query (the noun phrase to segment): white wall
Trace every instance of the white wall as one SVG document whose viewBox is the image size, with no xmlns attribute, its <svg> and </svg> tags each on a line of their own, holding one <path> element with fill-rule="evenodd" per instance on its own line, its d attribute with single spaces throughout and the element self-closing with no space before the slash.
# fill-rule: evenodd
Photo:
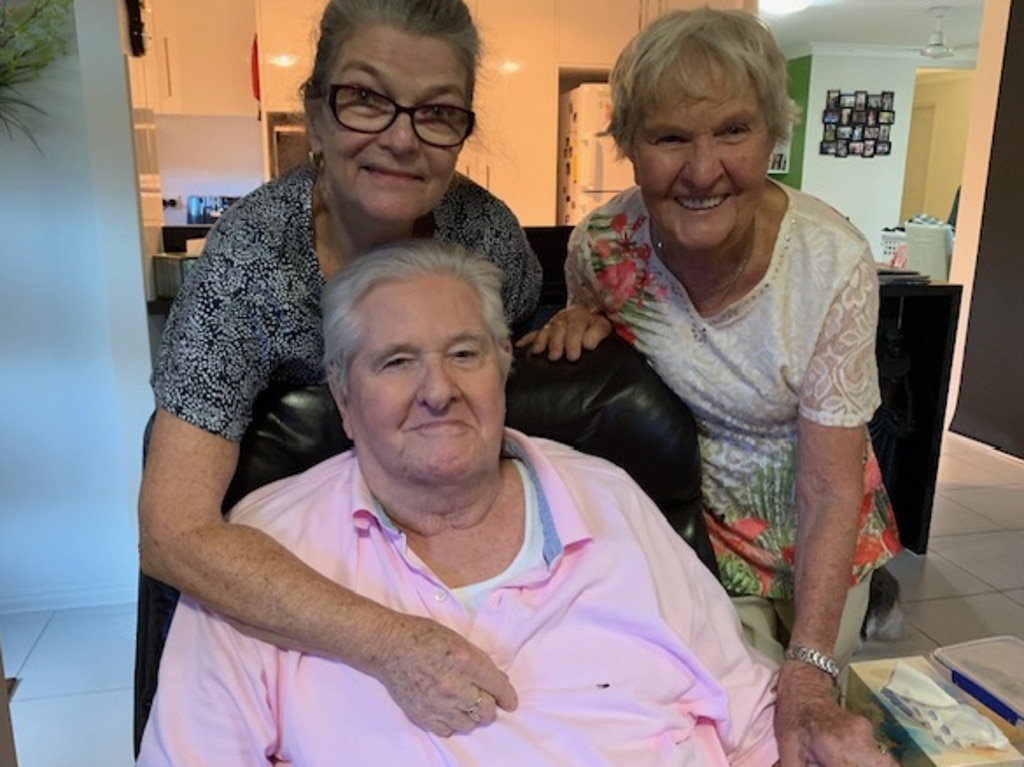
<svg viewBox="0 0 1024 767">
<path fill-rule="evenodd" d="M 923 201 L 916 209 L 911 209 L 905 194 L 902 205 L 901 221 L 916 214 L 925 213 L 942 220 L 948 217 L 957 188 L 962 184 L 968 125 L 971 117 L 971 105 L 976 74 L 974 70 L 921 71 L 917 77 L 914 98 L 914 108 L 930 110 L 933 115 L 930 146 L 927 154 L 922 183 Z M 912 171 L 908 163 L 907 171 L 908 181 Z"/>
<path fill-rule="evenodd" d="M 861 54 L 827 46 L 812 46 L 812 63 L 806 120 L 807 132 L 801 189 L 826 201 L 850 219 L 864 234 L 872 246 L 876 259 L 881 260 L 880 239 L 882 229 L 899 224 L 904 172 L 914 90 L 916 61 L 903 56 L 884 57 L 875 52 Z M 891 132 L 892 153 L 887 156 L 839 158 L 818 153 L 822 132 L 821 114 L 825 107 L 826 91 L 837 89 L 844 93 L 862 90 L 871 93 L 894 91 L 895 120 Z"/>
<path fill-rule="evenodd" d="M 178 115 L 157 114 L 156 118 L 157 134 L 157 150 L 162 194 L 164 198 L 181 198 L 183 204 L 176 208 L 167 208 L 164 212 L 165 223 L 169 225 L 185 224 L 187 217 L 185 205 L 188 195 L 243 196 L 263 183 L 263 156 L 261 122 L 255 117 Z"/>
<path fill-rule="evenodd" d="M 140 474 L 140 434 L 153 404 L 147 382 L 150 366 L 142 283 L 139 214 L 117 0 L 75 0 L 77 51 L 57 62 L 23 93 L 48 113 L 31 119 L 41 154 L 24 137 L 0 135 L 0 222 L 3 274 L 0 287 L 0 432 L 4 437 L 0 467 L 0 612 L 129 600 L 134 596 L 137 576 L 135 503 Z"/>
</svg>

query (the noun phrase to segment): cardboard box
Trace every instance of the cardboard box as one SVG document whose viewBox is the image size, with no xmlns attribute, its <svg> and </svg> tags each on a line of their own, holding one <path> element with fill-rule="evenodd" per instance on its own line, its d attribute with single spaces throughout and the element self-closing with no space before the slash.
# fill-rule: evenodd
<svg viewBox="0 0 1024 767">
<path fill-rule="evenodd" d="M 1020 733 L 953 684 L 943 672 L 924 657 L 868 661 L 850 664 L 846 696 L 846 707 L 866 717 L 874 725 L 876 737 L 890 752 L 895 761 L 903 767 L 1024 767 L 1024 756 L 1013 744 L 1002 750 L 983 748 L 958 748 L 940 743 L 927 728 L 919 724 L 904 712 L 881 691 L 889 681 L 897 659 L 909 663 L 937 683 L 946 692 L 960 703 L 968 703 L 998 726 L 1011 741 L 1020 740 Z"/>
</svg>

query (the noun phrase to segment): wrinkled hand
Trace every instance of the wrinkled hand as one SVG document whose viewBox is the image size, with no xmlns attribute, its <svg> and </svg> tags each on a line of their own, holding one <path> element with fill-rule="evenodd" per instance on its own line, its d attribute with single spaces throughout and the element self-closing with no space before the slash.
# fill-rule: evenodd
<svg viewBox="0 0 1024 767">
<path fill-rule="evenodd" d="M 396 615 L 381 643 L 375 676 L 387 689 L 393 699 L 413 723 L 435 734 L 446 737 L 456 733 L 465 733 L 494 721 L 498 707 L 512 712 L 518 705 L 516 694 L 505 674 L 497 668 L 487 655 L 454 632 L 430 620 L 406 615 Z"/>
<path fill-rule="evenodd" d="M 592 350 L 613 332 L 611 322 L 602 314 L 579 305 L 573 305 L 556 313 L 541 329 L 524 335 L 516 344 L 517 348 L 529 347 L 530 354 L 540 354 L 547 351 L 548 359 L 555 361 L 564 357 L 570 361 L 578 360 L 584 349 Z"/>
<path fill-rule="evenodd" d="M 898 767 L 895 761 L 880 751 L 871 725 L 866 719 L 842 708 L 836 700 L 831 681 L 820 671 L 804 664 L 790 661 L 784 664 L 780 673 L 775 719 L 775 731 L 779 746 L 781 767 L 804 767 L 808 765 L 820 767 Z"/>
</svg>

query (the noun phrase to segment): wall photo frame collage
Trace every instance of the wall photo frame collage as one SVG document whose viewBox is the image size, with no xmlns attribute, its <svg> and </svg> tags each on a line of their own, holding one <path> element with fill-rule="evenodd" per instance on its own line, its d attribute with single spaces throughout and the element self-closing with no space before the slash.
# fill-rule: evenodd
<svg viewBox="0 0 1024 767">
<path fill-rule="evenodd" d="M 865 89 L 846 93 L 839 90 L 827 90 L 825 108 L 822 114 L 823 131 L 819 154 L 843 158 L 850 157 L 872 158 L 891 154 L 891 129 L 895 121 L 894 92 L 869 93 Z"/>
</svg>

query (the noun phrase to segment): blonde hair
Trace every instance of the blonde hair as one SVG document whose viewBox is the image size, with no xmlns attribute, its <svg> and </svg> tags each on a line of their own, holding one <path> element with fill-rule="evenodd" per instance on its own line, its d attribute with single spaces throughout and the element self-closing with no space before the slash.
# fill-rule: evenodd
<svg viewBox="0 0 1024 767">
<path fill-rule="evenodd" d="M 735 98 L 752 87 L 773 141 L 787 139 L 800 111 L 787 92 L 787 62 L 770 31 L 758 17 L 743 11 L 703 10 L 669 12 L 655 20 L 636 35 L 618 57 L 610 77 L 613 107 L 608 131 L 623 154 L 631 155 L 637 133 L 647 117 L 670 101 Z"/>
</svg>

